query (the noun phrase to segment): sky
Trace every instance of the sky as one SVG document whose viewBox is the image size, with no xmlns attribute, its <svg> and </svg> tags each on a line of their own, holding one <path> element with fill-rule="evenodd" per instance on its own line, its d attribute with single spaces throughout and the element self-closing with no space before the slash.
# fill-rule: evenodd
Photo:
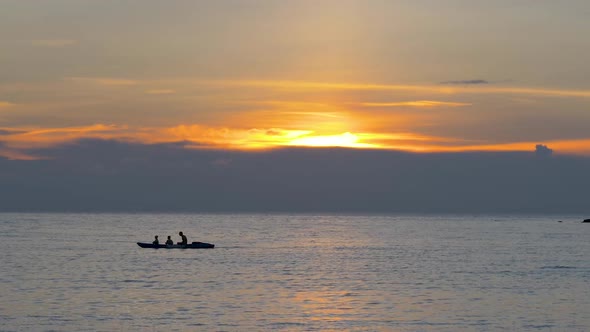
<svg viewBox="0 0 590 332">
<path fill-rule="evenodd" d="M 412 159 L 418 168 L 421 162 L 449 156 L 459 164 L 460 156 L 497 156 L 501 161 L 510 156 L 529 156 L 534 164 L 543 151 L 550 151 L 555 160 L 583 160 L 590 157 L 590 37 L 590 2 L 583 0 L 488 0 L 299 0 L 295 1 L 229 0 L 206 1 L 190 0 L 0 0 L 0 156 L 3 166 L 28 165 L 43 173 L 45 163 L 70 168 L 87 155 L 72 147 L 84 146 L 108 157 L 100 142 L 124 149 L 138 149 L 159 160 L 161 149 L 181 150 L 190 161 L 208 151 L 239 156 L 249 152 L 261 160 L 284 150 L 296 154 L 302 149 L 345 147 L 361 156 L 421 154 Z M 52 190 L 50 185 L 35 190 Z M 56 151 L 68 151 L 67 158 Z"/>
</svg>

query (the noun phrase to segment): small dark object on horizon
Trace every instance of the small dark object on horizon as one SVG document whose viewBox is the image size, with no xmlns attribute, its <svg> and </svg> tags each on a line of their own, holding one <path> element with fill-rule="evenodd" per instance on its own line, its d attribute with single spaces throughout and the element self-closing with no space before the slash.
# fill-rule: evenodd
<svg viewBox="0 0 590 332">
<path fill-rule="evenodd" d="M 564 221 L 560 220 L 559 219 L 558 223 L 562 223 Z"/>
<path fill-rule="evenodd" d="M 586 219 L 581 222 L 583 223 L 590 223 L 590 219 Z"/>
</svg>

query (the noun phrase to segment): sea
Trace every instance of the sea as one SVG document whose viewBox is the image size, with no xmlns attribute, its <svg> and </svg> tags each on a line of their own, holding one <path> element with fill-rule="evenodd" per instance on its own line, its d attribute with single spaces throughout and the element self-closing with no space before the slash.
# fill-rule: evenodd
<svg viewBox="0 0 590 332">
<path fill-rule="evenodd" d="M 433 215 L 252 214 L 0 214 L 0 331 L 590 331 L 590 225 L 581 223 L 585 216 Z M 163 243 L 168 235 L 179 242 L 178 231 L 184 232 L 190 241 L 213 242 L 215 249 L 142 249 L 135 243 L 152 241 L 155 234 Z"/>
</svg>

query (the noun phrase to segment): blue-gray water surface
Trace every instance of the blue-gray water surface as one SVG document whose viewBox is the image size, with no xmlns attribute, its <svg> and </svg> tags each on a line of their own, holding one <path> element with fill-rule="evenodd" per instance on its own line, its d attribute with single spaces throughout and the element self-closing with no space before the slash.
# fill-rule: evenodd
<svg viewBox="0 0 590 332">
<path fill-rule="evenodd" d="M 582 216 L 564 217 L 536 216 L 368 216 L 259 214 L 210 215 L 200 214 L 0 214 L 0 331 L 467 331 L 590 331 L 590 225 L 580 223 Z M 181 230 L 193 241 L 214 242 L 216 249 L 187 250 L 143 249 L 136 245 L 137 241 L 151 242 L 156 233 L 163 242 L 168 234 L 177 242 Z"/>
</svg>

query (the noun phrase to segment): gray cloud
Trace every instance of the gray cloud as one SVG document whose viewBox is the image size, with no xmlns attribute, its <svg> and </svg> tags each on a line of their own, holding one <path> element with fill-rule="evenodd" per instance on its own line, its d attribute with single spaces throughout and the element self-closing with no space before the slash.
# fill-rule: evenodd
<svg viewBox="0 0 590 332">
<path fill-rule="evenodd" d="M 44 39 L 42 40 L 35 40 L 31 41 L 32 45 L 36 46 L 49 47 L 63 47 L 72 45 L 77 43 L 77 40 L 67 39 Z"/>
<path fill-rule="evenodd" d="M 445 81 L 440 83 L 440 84 L 453 85 L 477 85 L 490 84 L 490 82 L 486 80 L 480 79 L 473 79 L 471 80 L 461 80 Z"/>
<path fill-rule="evenodd" d="M 537 156 L 544 157 L 551 156 L 553 152 L 553 150 L 549 148 L 545 145 L 541 144 L 537 144 L 535 148 L 535 152 Z"/>
<path fill-rule="evenodd" d="M 0 129 L 0 136 L 9 135 L 11 135 L 25 133 L 27 132 L 23 130 L 14 129 L 11 129 L 3 128 L 5 129 Z"/>
<path fill-rule="evenodd" d="M 587 211 L 587 189 L 590 185 L 590 158 L 558 156 L 550 158 L 536 158 L 534 153 L 453 153 L 419 154 L 385 151 L 326 148 L 322 149 L 297 148 L 260 152 L 244 152 L 213 150 L 187 150 L 180 144 L 145 145 L 86 140 L 72 145 L 28 152 L 46 156 L 52 159 L 27 161 L 0 159 L 0 211 L 151 211 L 230 212 L 333 212 L 502 213 L 581 213 Z"/>
</svg>

